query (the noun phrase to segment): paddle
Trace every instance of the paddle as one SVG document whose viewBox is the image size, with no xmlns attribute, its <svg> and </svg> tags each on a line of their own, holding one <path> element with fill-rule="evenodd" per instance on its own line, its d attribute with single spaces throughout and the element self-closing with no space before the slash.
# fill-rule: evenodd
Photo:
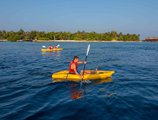
<svg viewBox="0 0 158 120">
<path fill-rule="evenodd" d="M 90 43 L 87 48 L 86 57 L 85 56 L 85 61 L 87 61 L 87 59 L 90 49 Z M 86 64 L 84 64 L 83 71 L 83 76 L 84 78 L 84 75 Z M 83 78 L 82 79 L 83 82 Z"/>
</svg>

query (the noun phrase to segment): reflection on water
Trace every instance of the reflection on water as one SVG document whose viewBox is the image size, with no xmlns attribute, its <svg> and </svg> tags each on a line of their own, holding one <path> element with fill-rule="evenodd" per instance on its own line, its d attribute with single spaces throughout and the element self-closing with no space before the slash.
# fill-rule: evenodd
<svg viewBox="0 0 158 120">
<path fill-rule="evenodd" d="M 61 51 L 55 51 L 53 52 L 41 52 L 42 56 L 45 56 L 43 57 L 47 56 L 60 57 L 61 55 Z"/>
<path fill-rule="evenodd" d="M 111 77 L 109 78 L 104 79 L 100 80 L 96 80 L 92 82 L 95 84 L 100 84 L 105 83 L 112 82 L 112 78 Z"/>
<path fill-rule="evenodd" d="M 81 98 L 81 96 L 85 95 L 84 94 L 84 90 L 82 88 L 81 90 L 79 84 L 77 84 L 73 83 L 69 85 L 70 93 L 71 100 L 72 98 L 73 100 Z"/>
<path fill-rule="evenodd" d="M 112 82 L 112 78 L 106 78 L 108 79 L 99 80 L 95 80 L 91 82 L 88 83 L 92 83 L 91 84 L 87 84 L 87 81 L 86 84 L 87 85 L 80 86 L 80 84 L 76 82 L 73 82 L 68 85 L 70 91 L 70 95 L 71 99 L 75 100 L 80 98 L 83 97 L 84 97 L 85 93 L 87 87 L 89 87 L 89 85 L 93 84 L 91 85 L 99 85 L 100 84 Z M 99 90 L 100 93 L 100 91 L 103 92 L 103 91 L 106 92 L 104 87 L 104 91 L 102 87 L 102 90 Z M 106 96 L 111 96 L 114 94 L 112 93 L 111 93 Z M 84 81 L 83 83 L 85 83 Z"/>
</svg>

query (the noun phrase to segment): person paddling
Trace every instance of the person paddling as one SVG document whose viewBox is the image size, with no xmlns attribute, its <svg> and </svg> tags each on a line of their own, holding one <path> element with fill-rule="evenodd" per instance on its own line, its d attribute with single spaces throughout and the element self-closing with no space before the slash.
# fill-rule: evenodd
<svg viewBox="0 0 158 120">
<path fill-rule="evenodd" d="M 86 64 L 86 61 L 79 61 L 79 57 L 78 56 L 74 56 L 74 57 L 69 66 L 69 73 L 71 74 L 75 74 L 81 77 L 82 78 L 84 77 L 79 73 L 77 67 L 78 69 L 78 64 Z"/>
<path fill-rule="evenodd" d="M 51 46 L 48 47 L 50 50 L 54 48 Z"/>
<path fill-rule="evenodd" d="M 86 64 L 86 61 L 79 61 L 79 57 L 78 56 L 74 56 L 74 57 L 69 66 L 69 73 L 71 74 L 75 74 L 81 77 L 82 79 L 83 77 L 83 71 L 82 69 L 80 74 L 78 70 L 77 67 L 78 69 L 78 64 Z M 97 73 L 97 69 L 95 70 L 84 70 L 84 74 L 93 74 Z"/>
</svg>

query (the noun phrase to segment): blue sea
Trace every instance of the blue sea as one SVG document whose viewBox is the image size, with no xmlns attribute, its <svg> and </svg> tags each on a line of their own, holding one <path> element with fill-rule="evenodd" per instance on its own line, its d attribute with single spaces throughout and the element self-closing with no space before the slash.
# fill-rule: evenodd
<svg viewBox="0 0 158 120">
<path fill-rule="evenodd" d="M 89 43 L 68 43 L 64 42 L 60 43 L 55 42 L 49 43 L 18 42 L 0 42 L 0 120 L 158 120 L 158 43 L 142 42 L 128 42 L 112 43 L 108 42 L 94 43 L 90 43 L 91 47 L 87 61 L 86 69 L 96 69 L 97 66 L 99 70 L 114 70 L 115 72 L 111 78 L 100 81 L 90 81 L 82 84 L 75 82 L 53 82 L 51 75 L 57 71 L 68 69 L 69 64 L 73 57 L 75 55 L 79 56 L 80 61 L 85 59 L 86 50 Z M 43 53 L 40 50 L 42 46 L 56 45 L 58 44 L 65 49 L 59 52 Z M 79 70 L 83 69 L 83 65 L 79 65 Z"/>
</svg>

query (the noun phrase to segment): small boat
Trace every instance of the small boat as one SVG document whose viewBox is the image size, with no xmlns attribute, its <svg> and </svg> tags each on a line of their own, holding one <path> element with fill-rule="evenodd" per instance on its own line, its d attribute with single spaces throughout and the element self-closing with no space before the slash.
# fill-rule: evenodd
<svg viewBox="0 0 158 120">
<path fill-rule="evenodd" d="M 62 48 L 53 48 L 51 49 L 47 48 L 43 48 L 42 47 L 41 52 L 51 52 L 60 51 L 64 49 Z"/>
<path fill-rule="evenodd" d="M 75 74 L 70 74 L 68 70 L 63 70 L 58 72 L 57 72 L 53 74 L 52 75 L 52 79 L 59 82 L 60 81 L 73 81 L 78 82 L 83 80 L 77 75 Z M 115 71 L 98 70 L 97 73 L 89 74 L 84 74 L 83 81 L 92 80 L 100 80 L 108 78 L 112 76 L 115 72 Z"/>
</svg>

